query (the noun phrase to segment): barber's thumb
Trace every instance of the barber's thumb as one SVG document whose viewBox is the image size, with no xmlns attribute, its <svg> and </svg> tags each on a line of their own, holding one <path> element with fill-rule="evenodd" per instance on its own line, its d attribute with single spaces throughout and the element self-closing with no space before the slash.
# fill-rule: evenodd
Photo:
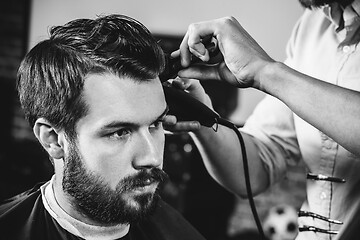
<svg viewBox="0 0 360 240">
<path fill-rule="evenodd" d="M 202 80 L 206 81 L 207 80 L 221 80 L 217 71 L 217 68 L 212 66 L 208 66 L 199 65 L 195 66 L 192 66 L 188 68 L 182 70 L 178 72 L 178 76 L 182 78 L 188 78 Z"/>
</svg>

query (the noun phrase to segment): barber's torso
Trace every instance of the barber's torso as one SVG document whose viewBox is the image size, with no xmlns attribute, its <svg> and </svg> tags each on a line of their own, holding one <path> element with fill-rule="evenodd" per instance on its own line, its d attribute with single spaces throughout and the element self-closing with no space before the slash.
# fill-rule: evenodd
<svg viewBox="0 0 360 240">
<path fill-rule="evenodd" d="M 311 211 L 329 218 L 340 220 L 344 222 L 351 221 L 351 215 L 360 205 L 360 157 L 349 152 L 330 138 L 294 114 L 295 129 L 302 157 L 309 171 L 314 174 L 320 174 L 345 179 L 346 183 L 340 183 L 328 181 L 307 180 L 307 199 L 303 206 L 303 210 Z M 314 11 L 305 11 L 304 15 L 293 39 L 291 56 L 288 60 L 289 65 L 299 71 L 311 76 L 342 87 L 360 91 L 360 49 L 357 38 L 360 38 L 360 17 L 351 18 L 352 24 L 337 32 L 337 26 L 324 14 L 323 9 Z M 331 224 L 325 221 L 317 220 L 307 217 L 300 217 L 300 225 L 309 225 L 324 229 L 339 230 L 342 225 Z M 321 233 L 303 232 L 299 234 L 298 239 L 335 239 L 337 235 L 332 235 Z M 352 14 L 344 16 L 350 18 Z M 331 104 L 329 104 L 329 111 L 331 111 Z"/>
</svg>

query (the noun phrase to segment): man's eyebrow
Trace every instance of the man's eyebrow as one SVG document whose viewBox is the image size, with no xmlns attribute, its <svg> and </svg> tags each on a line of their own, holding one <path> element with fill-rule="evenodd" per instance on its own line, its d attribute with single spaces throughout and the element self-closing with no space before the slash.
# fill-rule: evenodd
<svg viewBox="0 0 360 240">
<path fill-rule="evenodd" d="M 137 126 L 137 124 L 132 122 L 116 121 L 112 121 L 114 122 L 110 122 L 101 127 L 100 131 L 108 129 L 112 129 L 116 128 L 123 127 Z M 167 105 L 165 109 L 165 110 L 154 120 L 150 122 L 152 123 L 163 120 L 166 115 L 167 115 L 169 111 L 169 107 Z"/>
</svg>

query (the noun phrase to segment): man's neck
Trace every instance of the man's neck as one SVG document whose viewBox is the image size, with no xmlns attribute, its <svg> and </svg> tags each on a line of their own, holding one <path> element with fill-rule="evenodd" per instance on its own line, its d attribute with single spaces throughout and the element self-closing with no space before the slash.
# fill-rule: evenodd
<svg viewBox="0 0 360 240">
<path fill-rule="evenodd" d="M 61 178 L 54 175 L 54 180 L 52 186 L 54 194 L 55 199 L 59 206 L 70 216 L 82 222 L 90 225 L 94 225 L 95 226 L 100 224 L 94 221 L 93 221 L 77 211 L 73 206 L 71 203 L 70 198 L 63 190 L 62 185 Z"/>
<path fill-rule="evenodd" d="M 88 239 L 101 239 L 103 240 L 120 238 L 124 236 L 128 233 L 130 226 L 126 225 L 105 226 L 95 223 L 77 212 L 76 210 L 71 207 L 71 203 L 67 199 L 65 194 L 62 190 L 61 184 L 55 180 L 55 176 L 54 175 L 50 182 L 42 187 L 42 196 L 45 207 L 53 218 L 65 229 L 75 235 Z"/>
</svg>

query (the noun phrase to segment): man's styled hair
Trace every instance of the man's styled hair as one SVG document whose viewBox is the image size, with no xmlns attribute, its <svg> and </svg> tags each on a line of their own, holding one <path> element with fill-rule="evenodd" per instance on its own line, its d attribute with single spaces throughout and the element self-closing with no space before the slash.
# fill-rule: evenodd
<svg viewBox="0 0 360 240">
<path fill-rule="evenodd" d="M 43 117 L 58 129 L 64 129 L 66 134 L 70 137 L 76 137 L 75 126 L 78 120 L 87 114 L 87 107 L 82 98 L 84 80 L 87 75 L 93 73 L 111 73 L 123 77 L 127 77 L 137 80 L 155 79 L 163 70 L 165 62 L 162 50 L 147 28 L 135 19 L 121 15 L 101 16 L 94 20 L 88 19 L 80 19 L 72 21 L 64 25 L 51 28 L 50 33 L 50 38 L 39 43 L 27 54 L 19 67 L 17 85 L 20 101 L 26 117 L 32 128 L 38 118 Z"/>
</svg>

